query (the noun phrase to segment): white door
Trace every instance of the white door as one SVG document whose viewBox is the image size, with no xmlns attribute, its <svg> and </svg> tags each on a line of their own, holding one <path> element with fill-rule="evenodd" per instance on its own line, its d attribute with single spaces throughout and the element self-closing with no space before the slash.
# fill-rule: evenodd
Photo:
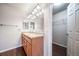
<svg viewBox="0 0 79 59">
<path fill-rule="evenodd" d="M 75 12 L 75 24 L 76 28 L 74 29 L 76 29 L 76 33 L 79 33 L 79 7 Z"/>
<path fill-rule="evenodd" d="M 74 52 L 75 56 L 79 56 L 79 7 L 77 7 L 77 9 L 75 11 L 75 35 L 74 44 L 74 48 L 75 54 Z"/>
<path fill-rule="evenodd" d="M 73 13 L 71 12 L 72 11 L 68 12 L 68 35 L 69 33 L 68 38 L 68 55 L 73 56 L 74 55 L 75 56 L 79 56 L 79 4 L 75 4 L 75 6 L 76 7 L 72 8 Z M 71 8 L 67 8 L 70 9 L 71 9 Z M 73 6 L 72 4 L 71 6 Z M 70 13 L 72 14 L 69 14 Z"/>
<path fill-rule="evenodd" d="M 74 31 L 75 21 L 75 17 L 73 4 L 72 3 L 69 7 L 68 5 L 68 23 L 67 21 L 68 27 L 68 46 L 67 51 L 67 55 L 71 56 L 74 55 Z"/>
<path fill-rule="evenodd" d="M 73 35 L 72 37 L 73 28 L 74 24 L 73 26 L 74 21 L 73 23 L 74 19 L 73 18 L 74 16 L 72 12 L 68 17 L 68 50 L 67 48 L 68 52 L 67 54 L 69 55 L 73 55 Z"/>
</svg>

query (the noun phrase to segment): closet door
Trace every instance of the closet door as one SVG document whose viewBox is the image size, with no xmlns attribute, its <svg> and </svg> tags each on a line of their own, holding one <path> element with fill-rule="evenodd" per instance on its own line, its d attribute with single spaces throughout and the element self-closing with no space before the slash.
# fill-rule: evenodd
<svg viewBox="0 0 79 59">
<path fill-rule="evenodd" d="M 76 29 L 75 27 L 76 33 L 79 33 L 79 7 L 75 12 L 75 23 Z"/>
<path fill-rule="evenodd" d="M 72 12 L 68 17 L 68 33 L 70 33 L 74 31 L 74 23 L 75 19 L 74 21 L 74 16 Z"/>
<path fill-rule="evenodd" d="M 75 20 L 75 15 L 74 8 L 74 4 L 71 4 L 68 6 L 68 10 L 67 15 L 68 13 L 67 17 L 68 21 L 67 19 L 68 23 L 68 33 L 74 32 Z"/>
<path fill-rule="evenodd" d="M 75 53 L 74 54 L 75 56 L 79 56 L 79 41 L 75 41 L 74 44 L 75 42 L 74 46 L 75 45 L 74 49 Z"/>
<path fill-rule="evenodd" d="M 74 17 L 73 13 L 71 13 L 68 18 L 68 55 L 73 55 L 73 36 L 74 24 L 73 25 L 74 21 Z"/>
<path fill-rule="evenodd" d="M 68 14 L 68 34 L 69 32 L 68 40 L 68 55 L 70 55 L 79 56 L 79 4 L 75 4 L 75 6 L 76 7 L 72 8 L 73 9 L 69 11 Z M 71 9 L 71 8 L 73 5 L 69 8 L 67 9 Z M 72 39 L 69 38 L 70 36 Z M 74 10 L 73 11 L 73 12 L 70 11 Z"/>
<path fill-rule="evenodd" d="M 75 47 L 74 45 L 75 56 L 79 56 L 79 7 L 77 7 L 75 11 L 75 36 L 74 43 Z"/>
</svg>

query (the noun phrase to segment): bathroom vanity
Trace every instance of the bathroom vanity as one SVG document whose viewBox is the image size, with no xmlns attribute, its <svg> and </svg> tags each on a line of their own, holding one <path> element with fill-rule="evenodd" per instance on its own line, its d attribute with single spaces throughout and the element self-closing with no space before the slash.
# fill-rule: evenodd
<svg viewBox="0 0 79 59">
<path fill-rule="evenodd" d="M 43 34 L 37 33 L 28 33 L 24 32 L 23 34 L 22 32 L 22 45 L 27 56 L 43 56 Z"/>
</svg>

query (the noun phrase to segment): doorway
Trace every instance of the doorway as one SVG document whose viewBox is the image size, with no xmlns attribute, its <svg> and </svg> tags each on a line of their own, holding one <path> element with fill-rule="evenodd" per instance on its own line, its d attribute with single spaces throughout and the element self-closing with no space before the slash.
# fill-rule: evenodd
<svg viewBox="0 0 79 59">
<path fill-rule="evenodd" d="M 53 56 L 66 56 L 67 54 L 67 8 L 69 4 L 70 3 L 66 3 L 58 4 L 54 3 L 53 17 L 53 45 L 52 43 L 53 51 Z"/>
</svg>

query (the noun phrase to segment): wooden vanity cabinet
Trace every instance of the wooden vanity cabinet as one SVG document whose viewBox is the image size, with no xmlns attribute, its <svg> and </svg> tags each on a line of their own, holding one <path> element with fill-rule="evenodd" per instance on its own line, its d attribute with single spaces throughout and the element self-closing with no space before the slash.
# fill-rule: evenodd
<svg viewBox="0 0 79 59">
<path fill-rule="evenodd" d="M 26 54 L 29 56 L 33 55 L 32 54 L 32 48 L 31 44 L 27 42 L 27 47 L 26 52 L 27 50 Z"/>
<path fill-rule="evenodd" d="M 43 36 L 40 36 L 31 38 L 26 35 L 22 34 L 22 45 L 27 56 L 43 56 Z"/>
</svg>

